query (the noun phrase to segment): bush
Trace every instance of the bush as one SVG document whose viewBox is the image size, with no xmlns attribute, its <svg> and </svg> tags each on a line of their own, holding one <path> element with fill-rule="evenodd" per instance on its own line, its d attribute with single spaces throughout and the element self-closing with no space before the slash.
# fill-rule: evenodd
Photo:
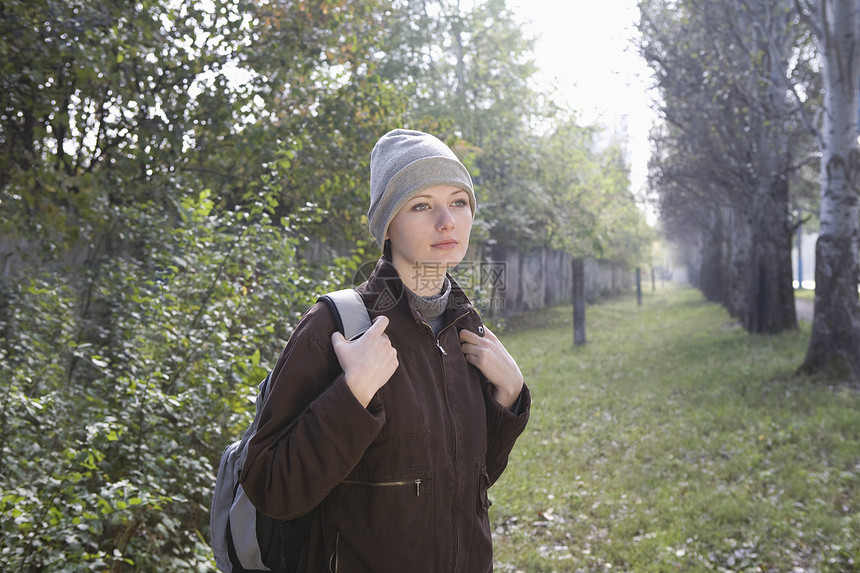
<svg viewBox="0 0 860 573">
<path fill-rule="evenodd" d="M 4 287 L 5 309 L 1 315 L 0 379 L 4 386 L 0 477 L 3 545 L 0 555 L 3 570 L 38 571 L 208 571 L 214 568 L 208 543 L 208 510 L 215 473 L 223 446 L 240 435 L 252 415 L 255 390 L 303 311 L 323 292 L 344 281 L 356 264 L 345 258 L 330 272 L 311 278 L 311 269 L 294 255 L 302 239 L 292 231 L 295 221 L 272 222 L 265 201 L 243 210 L 218 214 L 205 192 L 176 206 L 182 225 L 170 224 L 156 207 L 119 209 L 114 213 L 120 227 L 147 229 L 157 237 L 136 256 L 112 257 L 82 272 L 51 270 Z M 319 210 L 309 206 L 301 217 L 321 217 Z"/>
</svg>

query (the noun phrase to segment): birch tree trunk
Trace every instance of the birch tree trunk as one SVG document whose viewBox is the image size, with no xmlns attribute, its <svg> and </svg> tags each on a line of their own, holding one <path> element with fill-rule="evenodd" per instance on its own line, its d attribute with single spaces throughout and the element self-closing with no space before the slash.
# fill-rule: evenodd
<svg viewBox="0 0 860 573">
<path fill-rule="evenodd" d="M 810 344 L 801 369 L 808 372 L 817 372 L 829 367 L 844 368 L 853 379 L 860 379 L 860 303 L 858 299 L 858 239 L 860 235 L 860 213 L 857 208 L 860 197 L 860 152 L 858 148 L 858 108 L 860 92 L 860 0 L 816 0 L 813 25 L 823 64 L 824 86 L 823 124 L 819 139 L 821 150 L 821 177 L 820 232 L 816 247 L 816 282 L 815 311 Z"/>
</svg>

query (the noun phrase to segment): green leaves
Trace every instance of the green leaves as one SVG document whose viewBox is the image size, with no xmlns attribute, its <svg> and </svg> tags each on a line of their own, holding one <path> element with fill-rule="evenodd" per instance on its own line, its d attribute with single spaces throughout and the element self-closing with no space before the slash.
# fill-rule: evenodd
<svg viewBox="0 0 860 573">
<path fill-rule="evenodd" d="M 103 571 L 182 571 L 211 569 L 206 516 L 216 463 L 225 444 L 237 437 L 249 422 L 256 390 L 301 315 L 320 293 L 347 285 L 377 248 L 366 228 L 370 150 L 381 133 L 404 124 L 444 136 L 473 173 L 483 206 L 473 234 L 475 242 L 511 241 L 578 249 L 599 235 L 602 245 L 618 245 L 627 210 L 600 227 L 597 209 L 610 214 L 615 192 L 598 201 L 605 163 L 613 190 L 624 185 L 625 169 L 591 149 L 590 140 L 543 108 L 530 86 L 529 44 L 502 2 L 479 3 L 465 12 L 446 0 L 435 7 L 377 0 L 267 3 L 226 0 L 193 3 L 144 0 L 133 5 L 112 1 L 10 0 L 0 10 L 0 106 L 0 250 L 8 272 L 0 281 L 0 470 L 1 506 L 14 517 L 0 524 L 0 563 L 9 570 Z M 558 131 L 550 137 L 532 132 L 536 117 Z"/>
<path fill-rule="evenodd" d="M 473 242 L 523 249 L 548 246 L 582 256 L 604 257 L 629 266 L 644 259 L 652 236 L 629 190 L 628 167 L 620 160 L 618 146 L 604 152 L 596 149 L 595 130 L 576 126 L 572 112 L 552 102 L 551 96 L 535 91 L 532 81 L 536 68 L 531 56 L 533 41 L 523 35 L 520 25 L 503 1 L 480 2 L 464 11 L 445 1 L 420 5 L 407 3 L 394 12 L 388 50 L 390 57 L 380 65 L 380 72 L 397 83 L 414 84 L 415 95 L 409 117 L 413 127 L 451 136 L 448 142 L 472 173 L 480 208 L 474 226 Z M 441 14 L 437 19 L 427 16 L 430 11 Z"/>
<path fill-rule="evenodd" d="M 206 544 L 197 539 L 211 492 L 215 461 L 221 450 L 248 423 L 250 399 L 284 342 L 290 325 L 314 300 L 318 284 L 304 279 L 294 255 L 298 239 L 270 223 L 264 213 L 216 213 L 207 190 L 177 204 L 183 226 L 170 230 L 140 260 L 116 259 L 105 261 L 90 277 L 90 288 L 111 311 L 101 315 L 101 327 L 110 328 L 108 337 L 95 343 L 76 342 L 90 326 L 74 315 L 73 275 L 62 278 L 45 273 L 53 282 L 33 277 L 12 289 L 16 309 L 5 315 L 3 349 L 12 360 L 3 360 L 0 379 L 8 381 L 2 440 L 6 465 L 2 474 L 3 507 L 16 517 L 1 526 L 6 543 L 0 558 L 11 567 L 86 570 L 98 561 L 119 569 L 124 562 L 141 569 L 179 570 L 206 567 L 210 559 Z M 128 224 L 155 223 L 156 214 L 131 210 L 124 213 Z M 308 205 L 305 216 L 313 216 L 314 209 Z"/>
</svg>

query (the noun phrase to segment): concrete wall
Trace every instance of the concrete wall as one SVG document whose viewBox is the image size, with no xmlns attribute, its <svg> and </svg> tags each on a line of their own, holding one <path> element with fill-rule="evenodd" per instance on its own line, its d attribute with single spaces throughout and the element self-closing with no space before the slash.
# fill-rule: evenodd
<svg viewBox="0 0 860 573">
<path fill-rule="evenodd" d="M 493 270 L 482 274 L 496 277 L 496 281 L 483 281 L 483 306 L 489 304 L 491 309 L 504 316 L 513 316 L 527 311 L 555 305 L 571 303 L 572 283 L 572 257 L 566 253 L 543 248 L 523 252 L 497 248 L 492 251 L 491 255 L 480 263 L 484 268 Z M 586 259 L 584 263 L 586 300 L 592 301 L 606 295 L 617 293 L 635 284 L 635 273 L 608 262 L 591 259 Z"/>
<path fill-rule="evenodd" d="M 476 294 L 476 302 L 483 311 L 496 316 L 512 316 L 540 308 L 571 303 L 572 283 L 572 257 L 566 253 L 545 248 L 539 248 L 521 252 L 516 250 L 496 248 L 482 258 L 475 255 L 482 249 L 476 244 L 461 267 L 466 273 L 455 273 L 459 282 L 470 291 Z M 584 263 L 586 300 L 591 301 L 635 286 L 635 272 L 604 261 L 586 259 Z M 19 263 L 19 252 L 37 251 L 38 245 L 17 244 L 7 241 L 0 243 L 0 278 L 11 276 Z M 333 255 L 332 244 L 311 240 L 303 248 L 302 256 L 311 261 L 324 261 Z M 66 254 L 66 263 L 83 263 L 87 253 L 84 248 Z M 372 267 L 375 258 L 367 263 Z"/>
</svg>

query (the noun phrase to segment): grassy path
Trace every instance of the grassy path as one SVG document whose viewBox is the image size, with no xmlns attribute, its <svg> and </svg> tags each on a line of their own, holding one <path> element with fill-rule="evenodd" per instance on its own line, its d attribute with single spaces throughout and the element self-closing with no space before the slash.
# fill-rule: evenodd
<svg viewBox="0 0 860 573">
<path fill-rule="evenodd" d="M 588 346 L 572 347 L 571 307 L 551 309 L 512 324 L 503 341 L 520 364 L 534 398 L 531 423 L 518 443 L 505 474 L 491 491 L 498 571 L 546 572 L 555 571 L 860 571 L 860 391 L 835 381 L 795 375 L 809 339 L 809 324 L 803 324 L 800 331 L 778 336 L 749 336 L 718 306 L 705 302 L 698 292 L 688 287 L 669 286 L 644 293 L 643 307 L 631 296 L 587 308 Z"/>
</svg>

